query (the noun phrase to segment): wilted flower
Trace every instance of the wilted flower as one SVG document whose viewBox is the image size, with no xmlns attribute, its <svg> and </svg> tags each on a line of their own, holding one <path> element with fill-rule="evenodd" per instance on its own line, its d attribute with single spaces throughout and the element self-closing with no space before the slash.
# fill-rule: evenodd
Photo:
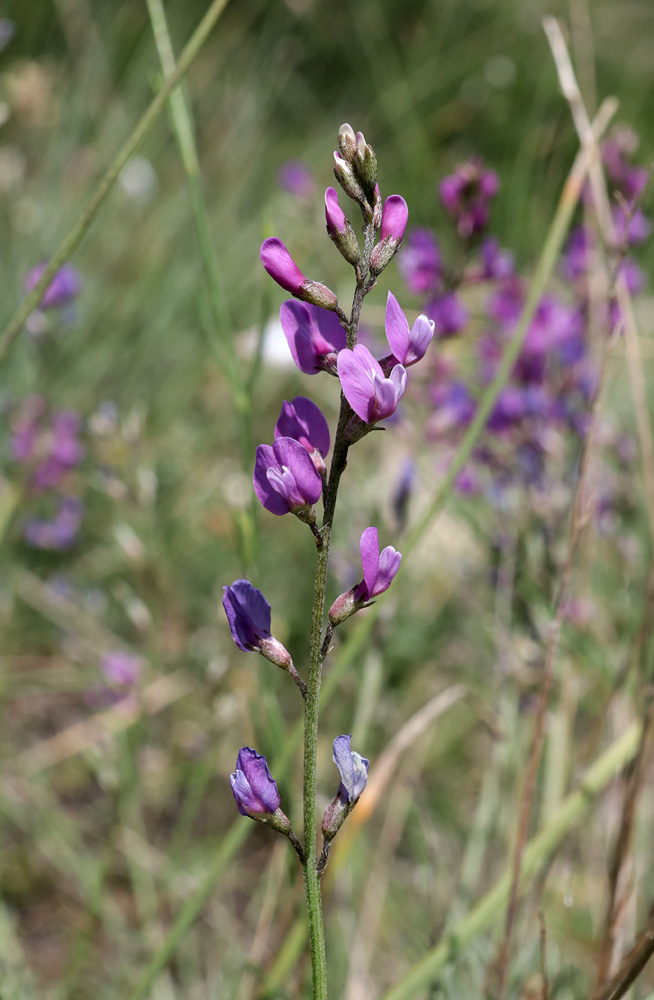
<svg viewBox="0 0 654 1000">
<path fill-rule="evenodd" d="M 290 512 L 297 514 L 309 511 L 311 505 L 317 501 L 322 491 L 322 481 L 306 449 L 297 441 L 289 437 L 279 437 L 272 446 L 263 445 L 257 446 L 253 482 L 256 495 L 264 507 L 272 513 L 280 516 Z"/>
<path fill-rule="evenodd" d="M 346 346 L 346 333 L 335 314 L 310 304 L 287 300 L 282 305 L 280 311 L 281 324 L 294 360 L 299 369 L 307 374 L 314 374 L 321 370 L 336 374 L 337 370 L 336 365 L 338 352 Z"/>
<path fill-rule="evenodd" d="M 288 437 L 295 439 L 304 447 L 311 457 L 318 472 L 322 475 L 325 470 L 324 459 L 329 451 L 330 443 L 330 435 L 327 421 L 318 406 L 306 397 L 298 396 L 290 402 L 285 401 L 275 427 L 275 438 Z"/>
<path fill-rule="evenodd" d="M 338 371 L 344 395 L 355 413 L 366 423 L 374 423 L 391 415 L 395 410 L 406 389 L 406 372 L 402 364 L 396 364 L 387 379 L 380 365 L 365 346 L 358 344 L 352 350 L 345 348 L 338 353 Z"/>
</svg>

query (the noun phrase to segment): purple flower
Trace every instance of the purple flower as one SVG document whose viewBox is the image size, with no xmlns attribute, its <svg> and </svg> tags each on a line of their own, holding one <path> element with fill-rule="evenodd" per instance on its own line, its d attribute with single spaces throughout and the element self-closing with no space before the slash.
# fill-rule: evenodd
<svg viewBox="0 0 654 1000">
<path fill-rule="evenodd" d="M 652 224 L 639 207 L 632 212 L 625 213 L 624 208 L 620 205 L 615 205 L 612 210 L 612 215 L 616 242 L 618 246 L 628 245 L 637 245 L 646 241 L 652 231 Z"/>
<path fill-rule="evenodd" d="M 370 263 L 370 270 L 373 275 L 379 274 L 391 261 L 401 246 L 408 219 L 408 208 L 404 199 L 398 195 L 390 195 L 383 204 L 379 241 L 372 253 Z"/>
<path fill-rule="evenodd" d="M 648 170 L 642 167 L 634 167 L 629 162 L 628 157 L 635 153 L 638 147 L 638 138 L 635 132 L 626 126 L 619 126 L 607 140 L 601 146 L 602 157 L 609 176 L 614 185 L 620 189 L 629 202 L 640 195 L 647 181 L 649 174 Z"/>
<path fill-rule="evenodd" d="M 321 475 L 325 470 L 324 459 L 329 451 L 330 443 L 330 436 L 328 424 L 319 407 L 306 397 L 298 396 L 291 402 L 285 401 L 275 427 L 275 438 L 284 437 L 292 438 L 300 443 L 306 450 L 311 457 L 317 470 Z"/>
<path fill-rule="evenodd" d="M 234 642 L 243 651 L 253 651 L 258 652 L 271 662 L 290 672 L 296 678 L 290 655 L 283 645 L 270 634 L 271 608 L 261 592 L 247 580 L 241 579 L 235 581 L 232 585 L 223 587 L 223 605 Z"/>
<path fill-rule="evenodd" d="M 400 271 L 410 292 L 419 295 L 436 289 L 442 277 L 442 263 L 439 245 L 433 233 L 429 229 L 420 228 L 411 231 L 398 259 Z"/>
<path fill-rule="evenodd" d="M 66 474 L 82 461 L 85 452 L 77 437 L 80 431 L 80 420 L 77 414 L 69 410 L 55 412 L 46 420 L 47 408 L 45 400 L 39 394 L 25 397 L 12 422 L 11 450 L 15 461 L 31 467 L 30 488 L 37 493 L 57 487 Z"/>
<path fill-rule="evenodd" d="M 282 305 L 280 311 L 281 324 L 294 360 L 299 369 L 307 374 L 315 374 L 322 369 L 336 375 L 337 353 L 346 346 L 346 333 L 335 314 L 313 305 L 287 300 Z"/>
<path fill-rule="evenodd" d="M 28 520 L 24 526 L 23 533 L 26 542 L 33 547 L 46 550 L 64 550 L 72 547 L 78 534 L 83 514 L 83 504 L 78 498 L 71 496 L 65 496 L 61 500 L 54 517 L 50 520 L 35 518 Z"/>
<path fill-rule="evenodd" d="M 388 417 L 395 412 L 398 403 L 404 394 L 406 386 L 406 372 L 402 365 L 396 365 L 386 379 L 380 365 L 365 346 L 358 344 L 352 350 L 345 348 L 338 353 L 338 372 L 343 392 L 348 402 L 356 414 L 366 423 L 372 423 Z"/>
<path fill-rule="evenodd" d="M 112 650 L 103 654 L 100 661 L 100 668 L 107 681 L 122 687 L 133 686 L 139 680 L 143 667 L 143 662 L 140 656 L 120 650 Z"/>
<path fill-rule="evenodd" d="M 315 189 L 315 181 L 312 173 L 306 165 L 300 160 L 290 160 L 281 165 L 278 172 L 278 181 L 281 187 L 283 188 L 294 196 L 306 198 L 312 195 Z"/>
<path fill-rule="evenodd" d="M 499 187 L 498 177 L 493 171 L 485 170 L 479 159 L 473 159 L 458 166 L 453 174 L 444 178 L 439 185 L 439 193 L 444 207 L 456 222 L 459 235 L 466 240 L 487 227 L 490 211 L 490 202 L 495 196 Z"/>
<path fill-rule="evenodd" d="M 335 188 L 329 187 L 325 193 L 325 206 L 326 226 L 328 234 L 346 260 L 355 266 L 360 260 L 360 249 L 356 235 L 352 226 L 340 207 L 338 200 L 338 195 Z"/>
<path fill-rule="evenodd" d="M 487 428 L 492 432 L 502 432 L 509 429 L 524 417 L 526 410 L 524 391 L 520 387 L 508 385 L 500 393 L 487 423 Z"/>
<path fill-rule="evenodd" d="M 387 546 L 380 552 L 377 528 L 368 526 L 363 532 L 360 541 L 360 549 L 364 580 L 357 588 L 360 599 L 368 601 L 386 591 L 390 586 L 399 568 L 402 558 L 401 554 L 391 546 Z"/>
<path fill-rule="evenodd" d="M 488 236 L 483 240 L 480 250 L 482 265 L 482 276 L 488 280 L 506 278 L 514 272 L 514 258 L 510 251 L 502 250 L 498 240 L 492 236 Z"/>
<path fill-rule="evenodd" d="M 365 789 L 367 783 L 369 760 L 350 749 L 351 735 L 342 735 L 333 740 L 333 759 L 337 766 L 341 777 L 339 792 L 350 805 L 354 805 Z"/>
<path fill-rule="evenodd" d="M 387 338 L 395 359 L 404 367 L 408 367 L 416 363 L 423 358 L 434 333 L 434 322 L 430 320 L 423 314 L 419 315 L 410 330 L 406 317 L 394 295 L 389 290 L 387 299 L 385 329 Z"/>
<path fill-rule="evenodd" d="M 276 782 L 271 777 L 266 758 L 249 747 L 243 747 L 238 754 L 235 771 L 230 775 L 231 788 L 239 810 L 242 815 L 258 818 L 267 814 L 274 814 L 280 806 L 280 796 Z"/>
<path fill-rule="evenodd" d="M 81 278 L 78 271 L 71 264 L 64 264 L 55 274 L 51 282 L 47 287 L 40 304 L 40 308 L 45 309 L 61 306 L 73 300 L 81 292 Z M 48 262 L 43 261 L 28 272 L 24 279 L 24 287 L 27 292 L 32 291 L 38 284 L 44 272 Z"/>
<path fill-rule="evenodd" d="M 455 431 L 460 431 L 469 424 L 476 410 L 476 406 L 466 385 L 462 382 L 453 380 L 436 384 L 431 390 L 431 397 L 436 411 L 428 423 L 428 431 L 431 436 L 440 439 Z"/>
<path fill-rule="evenodd" d="M 446 339 L 460 332 L 465 326 L 468 320 L 468 311 L 454 291 L 450 291 L 433 299 L 425 306 L 426 314 L 432 322 L 438 339 Z"/>
<path fill-rule="evenodd" d="M 488 314 L 502 327 L 508 330 L 516 323 L 522 312 L 524 296 L 522 283 L 517 276 L 513 275 L 504 281 L 496 292 L 490 296 L 487 305 Z"/>
<path fill-rule="evenodd" d="M 253 481 L 255 492 L 262 505 L 273 514 L 280 516 L 289 512 L 296 513 L 308 510 L 320 497 L 322 489 L 322 481 L 306 449 L 297 441 L 289 437 L 279 437 L 272 446 L 262 445 L 257 447 Z"/>
<path fill-rule="evenodd" d="M 268 238 L 263 243 L 260 250 L 260 257 L 266 271 L 280 286 L 302 300 L 310 302 L 325 309 L 335 310 L 338 305 L 337 298 L 329 288 L 317 282 L 307 279 L 295 263 L 282 241 L 277 238 Z"/>
<path fill-rule="evenodd" d="M 570 233 L 562 261 L 562 270 L 565 277 L 571 281 L 584 277 L 588 269 L 592 244 L 592 238 L 588 229 L 584 226 L 578 226 Z"/>
</svg>

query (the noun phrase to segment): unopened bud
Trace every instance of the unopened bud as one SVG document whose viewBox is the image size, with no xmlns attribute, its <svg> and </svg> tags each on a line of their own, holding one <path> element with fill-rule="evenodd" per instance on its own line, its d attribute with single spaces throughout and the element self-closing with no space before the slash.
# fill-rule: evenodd
<svg viewBox="0 0 654 1000">
<path fill-rule="evenodd" d="M 336 310 L 338 307 L 338 301 L 337 297 L 333 291 L 323 284 L 307 279 L 299 291 L 295 293 L 297 297 L 312 304 L 328 310 Z"/>
<path fill-rule="evenodd" d="M 361 255 L 357 237 L 351 224 L 342 211 L 339 204 L 336 189 L 329 187 L 325 194 L 325 205 L 326 223 L 328 235 L 344 258 L 350 263 L 354 265 L 359 263 Z"/>
<path fill-rule="evenodd" d="M 374 197 L 375 187 L 377 183 L 378 171 L 377 159 L 372 146 L 366 143 L 363 134 L 359 132 L 356 137 L 356 157 L 354 165 L 358 176 L 362 183 L 363 188 L 371 199 Z"/>
<path fill-rule="evenodd" d="M 335 159 L 334 173 L 336 178 L 343 189 L 348 196 L 359 203 L 363 207 L 367 204 L 366 200 L 366 196 L 362 186 L 356 175 L 352 166 L 336 152 L 334 152 L 334 161 Z"/>
<path fill-rule="evenodd" d="M 352 164 L 356 153 L 356 137 L 353 129 L 348 123 L 344 123 L 339 129 L 338 140 L 339 149 L 344 159 Z"/>
</svg>

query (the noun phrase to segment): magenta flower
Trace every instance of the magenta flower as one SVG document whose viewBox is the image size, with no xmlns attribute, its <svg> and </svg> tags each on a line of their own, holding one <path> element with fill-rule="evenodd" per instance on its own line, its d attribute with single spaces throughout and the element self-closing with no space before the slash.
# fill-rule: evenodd
<svg viewBox="0 0 654 1000">
<path fill-rule="evenodd" d="M 442 277 L 442 261 L 438 243 L 434 235 L 429 229 L 412 229 L 398 259 L 399 267 L 407 287 L 411 293 L 419 295 L 436 289 Z"/>
<path fill-rule="evenodd" d="M 11 450 L 15 460 L 31 469 L 29 484 L 32 491 L 41 492 L 57 487 L 68 472 L 78 465 L 84 457 L 84 449 L 78 439 L 80 431 L 80 418 L 72 411 L 64 410 L 48 415 L 46 402 L 42 396 L 32 395 L 24 399 L 12 422 Z"/>
<path fill-rule="evenodd" d="M 318 472 L 322 474 L 325 470 L 324 459 L 329 451 L 330 443 L 330 435 L 327 421 L 319 407 L 306 397 L 299 396 L 294 398 L 292 402 L 285 401 L 275 427 L 275 438 L 284 437 L 292 438 L 300 443 L 310 455 Z"/>
<path fill-rule="evenodd" d="M 81 278 L 78 271 L 71 264 L 64 264 L 55 274 L 51 282 L 47 287 L 40 304 L 41 309 L 51 308 L 61 306 L 73 300 L 81 292 Z M 48 262 L 43 261 L 28 272 L 24 279 L 25 291 L 30 292 L 36 287 L 42 276 Z"/>
<path fill-rule="evenodd" d="M 331 625 L 336 626 L 364 607 L 375 597 L 386 591 L 390 586 L 399 568 L 403 556 L 391 546 L 387 546 L 380 554 L 377 528 L 369 527 L 363 531 L 360 541 L 360 548 L 364 579 L 349 591 L 340 595 L 330 608 L 329 617 Z"/>
<path fill-rule="evenodd" d="M 327 233 L 345 259 L 355 266 L 360 260 L 360 249 L 354 229 L 340 207 L 336 188 L 330 187 L 325 191 L 325 210 Z"/>
<path fill-rule="evenodd" d="M 261 260 L 266 271 L 280 286 L 298 298 L 328 310 L 335 310 L 338 305 L 337 298 L 331 290 L 320 283 L 307 279 L 295 263 L 282 241 L 277 238 L 268 238 L 263 242 L 260 253 Z"/>
<path fill-rule="evenodd" d="M 100 669 L 108 682 L 123 687 L 130 687 L 138 682 L 144 665 L 140 656 L 120 650 L 112 650 L 103 654 L 100 661 Z"/>
<path fill-rule="evenodd" d="M 355 413 L 366 423 L 374 423 L 391 415 L 395 410 L 406 389 L 406 371 L 400 363 L 392 369 L 389 377 L 385 378 L 380 365 L 365 346 L 358 344 L 352 350 L 345 348 L 338 353 L 338 371 L 344 395 Z"/>
<path fill-rule="evenodd" d="M 337 353 L 346 346 L 346 333 L 335 314 L 306 303 L 287 300 L 282 305 L 280 311 L 281 324 L 294 360 L 299 369 L 307 374 L 314 374 L 321 370 L 336 374 Z"/>
<path fill-rule="evenodd" d="M 394 295 L 389 290 L 387 300 L 385 326 L 387 338 L 395 359 L 406 368 L 420 361 L 424 356 L 434 334 L 434 322 L 423 314 L 418 316 L 411 329 L 404 313 Z"/>
<path fill-rule="evenodd" d="M 306 512 L 320 497 L 322 489 L 322 481 L 306 449 L 297 441 L 289 437 L 279 437 L 272 446 L 262 445 L 257 447 L 253 481 L 255 492 L 262 505 L 273 514 L 280 516 L 290 512 L 295 513 Z"/>
<path fill-rule="evenodd" d="M 230 775 L 231 788 L 239 810 L 242 815 L 258 818 L 276 812 L 280 805 L 280 796 L 276 782 L 271 776 L 265 756 L 257 754 L 251 747 L 243 747 L 238 754 L 235 771 Z"/>
<path fill-rule="evenodd" d="M 370 263 L 370 270 L 372 274 L 377 275 L 389 264 L 401 246 L 408 219 L 408 208 L 404 199 L 398 195 L 390 195 L 383 204 L 379 241 L 372 253 Z"/>
<path fill-rule="evenodd" d="M 445 339 L 458 333 L 464 328 L 468 320 L 468 311 L 454 291 L 449 291 L 431 300 L 425 307 L 427 317 L 432 321 L 435 332 L 439 339 Z"/>
</svg>

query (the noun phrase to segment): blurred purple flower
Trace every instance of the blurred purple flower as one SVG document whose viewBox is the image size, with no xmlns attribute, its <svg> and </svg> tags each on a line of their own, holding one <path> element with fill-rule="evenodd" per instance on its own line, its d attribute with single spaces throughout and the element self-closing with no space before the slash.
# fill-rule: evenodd
<svg viewBox="0 0 654 1000">
<path fill-rule="evenodd" d="M 487 280 L 507 278 L 514 273 L 514 255 L 509 251 L 501 249 L 499 242 L 495 236 L 487 236 L 481 243 L 480 254 L 482 265 L 482 276 Z"/>
<path fill-rule="evenodd" d="M 123 687 L 133 686 L 140 678 L 143 667 L 143 660 L 137 655 L 120 650 L 111 650 L 103 654 L 100 661 L 100 669 L 108 682 Z"/>
<path fill-rule="evenodd" d="M 243 747 L 238 754 L 235 771 L 230 775 L 231 788 L 240 813 L 245 816 L 258 817 L 268 814 L 274 814 L 280 805 L 280 796 L 276 782 L 271 776 L 265 756 L 257 754 L 251 747 Z"/>
<path fill-rule="evenodd" d="M 335 314 L 310 304 L 287 300 L 282 305 L 280 311 L 281 324 L 294 360 L 299 369 L 307 374 L 314 374 L 321 370 L 336 374 L 337 353 L 346 346 L 346 333 Z"/>
<path fill-rule="evenodd" d="M 315 187 L 315 181 L 312 173 L 308 167 L 300 160 L 289 160 L 280 166 L 278 173 L 278 181 L 280 186 L 294 196 L 302 198 L 308 198 L 314 193 Z"/>
<path fill-rule="evenodd" d="M 81 427 L 80 417 L 71 410 L 56 411 L 47 419 L 47 404 L 42 396 L 32 395 L 23 400 L 12 421 L 12 435 L 10 445 L 13 457 L 20 464 L 30 467 L 31 471 L 29 486 L 35 492 L 41 492 L 58 487 L 64 476 L 81 462 L 84 456 L 84 449 L 78 439 Z"/>
<path fill-rule="evenodd" d="M 460 332 L 468 322 L 468 311 L 454 291 L 449 291 L 431 300 L 425 307 L 428 318 L 433 321 L 436 336 L 440 339 L 446 339 Z"/>
<path fill-rule="evenodd" d="M 457 166 L 454 174 L 444 178 L 438 186 L 441 200 L 446 210 L 455 221 L 459 235 L 465 240 L 480 232 L 487 226 L 490 212 L 490 203 L 497 193 L 499 186 L 497 175 L 492 171 L 484 169 L 480 159 L 472 159 Z"/>
<path fill-rule="evenodd" d="M 584 226 L 578 226 L 571 231 L 562 259 L 562 272 L 567 279 L 573 281 L 585 276 L 588 270 L 590 259 L 590 251 L 592 247 L 592 239 L 589 230 Z"/>
<path fill-rule="evenodd" d="M 385 378 L 380 365 L 365 346 L 358 344 L 352 350 L 345 348 L 338 353 L 338 372 L 343 392 L 348 402 L 356 414 L 366 423 L 372 423 L 383 419 L 395 412 L 398 403 L 404 394 L 406 386 L 406 372 L 402 365 L 398 364 L 392 370 L 389 377 Z"/>
<path fill-rule="evenodd" d="M 489 298 L 487 305 L 488 315 L 492 318 L 502 327 L 508 330 L 516 323 L 522 312 L 524 296 L 523 286 L 521 281 L 516 275 L 508 277 Z"/>
<path fill-rule="evenodd" d="M 48 285 L 39 305 L 41 309 L 53 308 L 67 304 L 77 297 L 81 290 L 81 278 L 79 273 L 72 265 L 65 263 L 56 273 L 50 284 Z M 47 261 L 43 261 L 28 272 L 24 279 L 24 287 L 27 293 L 32 291 L 38 284 L 48 263 Z"/>
<path fill-rule="evenodd" d="M 651 234 L 652 226 L 651 222 L 645 215 L 639 207 L 632 212 L 625 213 L 623 206 L 615 205 L 612 210 L 612 216 L 615 234 L 616 242 L 619 247 L 626 245 L 638 245 L 646 241 Z"/>
<path fill-rule="evenodd" d="M 324 459 L 329 451 L 330 443 L 330 435 L 327 421 L 318 406 L 306 397 L 298 396 L 290 402 L 284 401 L 281 412 L 275 427 L 275 438 L 284 437 L 292 438 L 300 443 L 310 455 L 318 472 L 322 474 L 325 470 Z"/>
<path fill-rule="evenodd" d="M 394 357 L 398 363 L 406 368 L 420 361 L 424 356 L 434 334 L 434 322 L 423 314 L 419 315 L 410 330 L 405 314 L 394 295 L 388 291 L 385 319 L 386 335 Z"/>
<path fill-rule="evenodd" d="M 418 228 L 411 231 L 398 259 L 400 271 L 410 292 L 419 295 L 436 289 L 442 277 L 442 261 L 438 242 L 431 230 L 424 228 Z"/>
<path fill-rule="evenodd" d="M 73 546 L 78 534 L 83 514 L 83 504 L 78 498 L 71 496 L 64 496 L 60 501 L 54 517 L 50 520 L 38 518 L 31 518 L 24 525 L 23 534 L 26 541 L 32 547 L 47 550 L 64 550 Z"/>
<path fill-rule="evenodd" d="M 297 441 L 288 437 L 279 437 L 272 446 L 259 445 L 256 450 L 256 457 L 253 481 L 255 492 L 262 505 L 273 514 L 280 516 L 290 512 L 295 513 L 306 510 L 321 497 L 322 480 L 305 448 Z"/>
</svg>

